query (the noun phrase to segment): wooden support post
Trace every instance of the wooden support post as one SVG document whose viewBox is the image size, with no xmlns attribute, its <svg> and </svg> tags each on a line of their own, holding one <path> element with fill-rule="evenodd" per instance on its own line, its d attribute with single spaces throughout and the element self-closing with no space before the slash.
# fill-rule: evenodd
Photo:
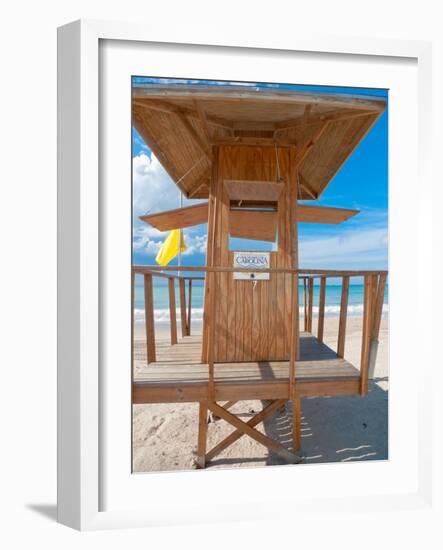
<svg viewBox="0 0 443 550">
<path fill-rule="evenodd" d="M 307 312 L 307 281 L 306 277 L 303 277 L 303 281 L 304 299 L 304 331 L 307 332 L 308 323 Z"/>
<path fill-rule="evenodd" d="M 180 308 L 181 324 L 181 328 L 182 338 L 188 335 L 187 319 L 186 312 L 186 298 L 185 285 L 185 281 L 181 276 L 179 279 L 179 290 Z"/>
<path fill-rule="evenodd" d="M 170 322 L 170 333 L 171 345 L 174 345 L 178 343 L 177 336 L 177 331 L 176 312 L 175 289 L 175 281 L 172 277 L 168 279 L 169 295 L 169 300 Z"/>
<path fill-rule="evenodd" d="M 135 289 L 136 275 L 133 270 L 131 277 L 131 305 L 132 309 L 131 312 L 131 376 L 132 382 L 134 375 L 134 349 L 135 339 L 134 328 L 135 318 L 134 320 L 135 312 Z"/>
<path fill-rule="evenodd" d="M 311 333 L 312 331 L 312 326 L 313 306 L 313 286 L 314 280 L 312 277 L 308 277 L 308 315 L 307 332 Z"/>
<path fill-rule="evenodd" d="M 320 285 L 319 308 L 318 322 L 317 335 L 318 340 L 321 342 L 323 341 L 324 329 L 325 305 L 326 285 L 326 277 L 322 275 Z"/>
<path fill-rule="evenodd" d="M 366 395 L 368 391 L 368 380 L 369 362 L 370 348 L 371 334 L 373 323 L 373 314 L 375 302 L 375 290 L 376 283 L 374 275 L 366 275 L 364 278 L 364 301 L 363 322 L 360 369 L 360 395 Z"/>
<path fill-rule="evenodd" d="M 216 242 L 216 233 L 215 228 L 217 216 L 217 211 L 219 207 L 219 201 L 217 195 L 218 171 L 219 148 L 214 145 L 213 151 L 212 174 L 211 172 L 209 199 L 208 204 L 208 224 L 207 247 L 207 252 L 206 263 L 207 267 L 213 267 L 214 263 Z M 202 346 L 202 362 L 205 363 L 209 362 L 209 335 L 211 323 L 209 310 L 212 308 L 206 306 L 208 300 L 210 305 L 211 297 L 211 285 L 213 281 L 211 274 L 207 271 L 205 280 L 204 299 L 204 314 L 203 323 Z"/>
<path fill-rule="evenodd" d="M 192 308 L 192 279 L 189 279 L 188 284 L 188 303 L 187 324 L 187 328 L 188 334 L 190 337 L 191 333 L 191 328 Z"/>
<path fill-rule="evenodd" d="M 198 468 L 205 468 L 206 458 L 207 433 L 208 425 L 207 419 L 208 413 L 208 409 L 207 402 L 208 401 L 204 400 L 199 402 L 199 421 L 198 436 L 197 457 L 196 462 Z"/>
<path fill-rule="evenodd" d="M 344 276 L 342 279 L 342 284 L 341 303 L 340 308 L 339 327 L 338 334 L 337 353 L 338 357 L 344 358 L 346 331 L 347 314 L 348 306 L 349 284 L 349 276 Z"/>
<path fill-rule="evenodd" d="M 261 432 L 253 428 L 247 423 L 244 422 L 228 411 L 218 405 L 215 402 L 209 401 L 208 404 L 209 409 L 239 430 L 253 439 L 276 453 L 290 463 L 299 463 L 301 458 L 289 451 L 280 443 L 272 439 Z"/>
<path fill-rule="evenodd" d="M 301 398 L 296 398 L 292 400 L 293 406 L 293 451 L 296 452 L 301 449 Z"/>
<path fill-rule="evenodd" d="M 147 363 L 156 362 L 155 330 L 154 323 L 154 311 L 153 288 L 153 278 L 151 274 L 144 274 L 144 288 L 145 310 L 145 327 L 146 335 L 147 357 Z"/>
<path fill-rule="evenodd" d="M 300 448 L 301 444 L 300 425 L 300 411 L 301 407 L 299 398 L 296 398 L 296 360 L 298 353 L 298 332 L 297 328 L 298 314 L 298 276 L 291 274 L 291 339 L 290 346 L 289 369 L 289 399 L 292 400 L 293 408 L 292 426 L 293 436 L 293 450 L 296 451 Z"/>
<path fill-rule="evenodd" d="M 373 379 L 374 375 L 376 359 L 378 351 L 378 338 L 383 309 L 385 286 L 387 277 L 386 273 L 381 273 L 377 278 L 378 281 L 376 285 L 375 298 L 375 302 L 373 314 L 369 355 L 368 379 Z"/>
<path fill-rule="evenodd" d="M 228 410 L 234 406 L 238 401 L 236 400 L 230 400 L 223 404 L 223 409 L 224 407 L 227 411 Z"/>
<path fill-rule="evenodd" d="M 289 352 L 290 350 L 289 359 L 289 375 L 288 379 L 289 383 L 288 394 L 288 399 L 293 400 L 295 396 L 295 363 L 297 356 L 297 350 L 298 346 L 297 335 L 298 303 L 298 288 L 296 283 L 297 279 L 296 275 L 292 272 L 291 277 L 291 320 L 290 333 Z"/>
<path fill-rule="evenodd" d="M 206 460 L 209 461 L 220 453 L 225 449 L 230 446 L 244 435 L 245 435 L 244 431 L 237 429 L 232 432 L 224 439 L 209 451 L 206 455 Z M 286 400 L 274 400 L 263 409 L 263 410 L 248 421 L 247 425 L 253 428 L 259 424 L 265 419 L 273 414 L 285 405 Z M 224 409 L 228 409 L 225 405 Z"/>
<path fill-rule="evenodd" d="M 215 400 L 214 362 L 215 329 L 216 322 L 215 299 L 216 290 L 215 286 L 216 276 L 216 272 L 210 272 L 210 283 L 209 292 L 210 304 L 208 317 L 210 325 L 209 329 L 208 348 L 208 368 L 209 372 L 208 381 L 208 396 L 210 400 Z"/>
</svg>

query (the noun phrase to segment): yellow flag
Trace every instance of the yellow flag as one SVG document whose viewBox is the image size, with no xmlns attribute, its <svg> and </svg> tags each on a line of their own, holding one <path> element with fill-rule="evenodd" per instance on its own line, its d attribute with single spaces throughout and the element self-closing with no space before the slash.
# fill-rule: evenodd
<svg viewBox="0 0 443 550">
<path fill-rule="evenodd" d="M 187 249 L 183 238 L 181 238 L 181 230 L 177 229 L 171 231 L 166 239 L 162 245 L 156 257 L 156 262 L 160 265 L 166 266 L 179 252 L 180 242 L 181 240 L 181 252 L 183 252 Z"/>
</svg>

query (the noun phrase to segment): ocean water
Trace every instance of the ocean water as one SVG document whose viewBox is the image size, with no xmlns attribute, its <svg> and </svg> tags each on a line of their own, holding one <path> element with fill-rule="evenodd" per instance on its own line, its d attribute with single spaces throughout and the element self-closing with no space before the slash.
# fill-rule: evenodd
<svg viewBox="0 0 443 550">
<path fill-rule="evenodd" d="M 163 281 L 154 285 L 154 311 L 155 321 L 159 323 L 169 323 L 169 301 L 168 288 Z M 329 284 L 326 288 L 325 316 L 330 317 L 338 316 L 340 311 L 341 289 L 341 285 L 333 284 Z M 348 316 L 358 316 L 362 315 L 363 309 L 363 294 L 364 288 L 362 284 L 350 284 L 349 290 L 348 311 Z M 201 281 L 194 281 L 192 288 L 192 321 L 201 321 L 203 316 L 203 285 Z M 143 287 L 136 284 L 135 293 L 135 322 L 141 322 L 144 320 L 144 296 Z M 314 317 L 318 312 L 319 292 L 319 285 L 314 285 L 313 308 Z M 388 285 L 386 285 L 383 310 L 383 314 L 386 315 L 389 309 L 388 302 Z M 303 287 L 299 285 L 299 294 L 300 314 L 303 314 Z M 176 301 L 178 307 L 179 305 L 179 298 L 178 285 L 176 285 Z M 177 318 L 180 319 L 178 308 L 177 310 Z M 186 285 L 186 296 L 187 294 L 187 283 Z"/>
</svg>

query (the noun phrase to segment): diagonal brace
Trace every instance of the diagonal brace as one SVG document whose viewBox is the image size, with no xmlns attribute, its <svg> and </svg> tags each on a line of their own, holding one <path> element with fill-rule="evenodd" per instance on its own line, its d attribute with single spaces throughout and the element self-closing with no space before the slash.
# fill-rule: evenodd
<svg viewBox="0 0 443 550">
<path fill-rule="evenodd" d="M 208 404 L 208 408 L 221 418 L 222 418 L 236 428 L 241 434 L 238 436 L 245 434 L 274 452 L 290 463 L 299 463 L 303 459 L 287 450 L 284 446 L 255 429 L 248 423 L 244 422 L 214 402 L 210 401 Z M 270 405 L 277 403 L 276 408 L 281 407 L 283 402 L 277 401 Z M 213 457 L 214 448 L 210 453 Z"/>
<path fill-rule="evenodd" d="M 237 429 L 211 449 L 206 456 L 207 461 L 209 461 L 219 454 L 228 447 L 234 443 L 244 435 L 245 435 L 243 431 Z M 246 423 L 252 428 L 261 423 L 266 418 L 274 413 L 285 404 L 286 400 L 275 400 L 265 407 L 261 412 L 257 414 Z M 225 404 L 223 408 L 228 409 Z"/>
</svg>

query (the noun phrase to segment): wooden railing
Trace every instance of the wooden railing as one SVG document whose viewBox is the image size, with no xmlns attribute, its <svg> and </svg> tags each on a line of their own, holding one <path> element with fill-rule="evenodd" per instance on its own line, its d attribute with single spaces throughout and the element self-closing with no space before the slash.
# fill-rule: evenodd
<svg viewBox="0 0 443 550">
<path fill-rule="evenodd" d="M 304 331 L 312 333 L 314 297 L 314 279 L 320 278 L 318 323 L 317 324 L 317 339 L 323 342 L 326 299 L 327 278 L 342 278 L 337 347 L 337 355 L 344 358 L 350 279 L 354 277 L 363 277 L 364 283 L 363 318 L 360 371 L 360 392 L 363 396 L 368 390 L 368 380 L 373 377 L 378 345 L 378 336 L 382 314 L 387 271 L 302 269 L 280 268 L 259 269 L 226 267 L 168 266 L 133 266 L 133 285 L 136 274 L 142 274 L 144 278 L 147 355 L 148 363 L 155 362 L 156 358 L 154 321 L 153 277 L 164 277 L 168 279 L 169 297 L 171 344 L 177 344 L 177 329 L 175 295 L 175 280 L 179 281 L 182 336 L 191 335 L 192 280 L 205 280 L 206 276 L 182 276 L 165 273 L 170 271 L 183 272 L 200 272 L 207 275 L 209 285 L 214 291 L 209 293 L 210 300 L 208 305 L 209 339 L 208 346 L 209 386 L 210 394 L 214 392 L 214 350 L 215 327 L 214 318 L 216 287 L 216 274 L 227 272 L 261 272 L 290 274 L 292 279 L 291 290 L 291 321 L 289 351 L 289 390 L 290 396 L 294 393 L 295 367 L 298 351 L 297 342 L 295 336 L 298 331 L 299 318 L 298 297 L 298 282 L 303 281 L 303 297 Z M 185 281 L 188 281 L 188 304 L 186 305 Z"/>
<path fill-rule="evenodd" d="M 158 269 L 147 269 L 143 266 L 134 266 L 132 271 L 133 283 L 133 296 L 135 285 L 135 276 L 138 274 L 144 277 L 145 332 L 146 332 L 147 352 L 147 363 L 156 362 L 156 345 L 155 330 L 154 307 L 154 297 L 153 278 L 155 277 L 167 279 L 169 303 L 170 333 L 170 340 L 172 346 L 178 343 L 177 328 L 177 311 L 175 287 L 177 280 L 179 289 L 180 319 L 182 337 L 191 336 L 192 304 L 192 284 L 194 280 L 204 280 L 203 276 L 181 276 L 168 273 L 159 272 Z M 188 298 L 186 301 L 186 283 L 188 283 Z"/>
<path fill-rule="evenodd" d="M 387 275 L 386 271 L 359 271 L 299 270 L 301 279 L 303 280 L 304 330 L 312 333 L 314 279 L 320 278 L 320 285 L 318 307 L 317 339 L 323 342 L 326 296 L 327 277 L 334 278 L 341 277 L 341 294 L 337 346 L 337 356 L 344 358 L 348 310 L 350 279 L 357 276 L 363 277 L 364 283 L 363 316 L 363 324 L 361 348 L 360 375 L 361 384 L 360 392 L 366 395 L 368 388 L 368 380 L 373 378 L 378 346 L 378 337 L 382 315 Z"/>
</svg>

